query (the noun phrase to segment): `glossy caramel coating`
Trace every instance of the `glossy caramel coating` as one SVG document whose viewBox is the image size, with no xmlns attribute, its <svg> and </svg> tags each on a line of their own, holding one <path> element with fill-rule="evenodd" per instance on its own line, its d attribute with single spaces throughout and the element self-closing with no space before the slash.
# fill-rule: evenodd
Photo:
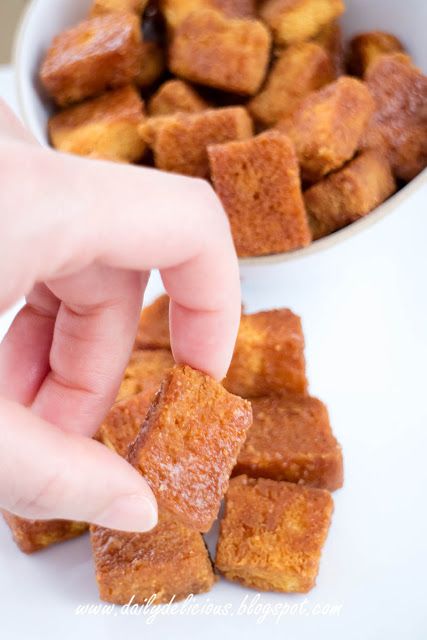
<svg viewBox="0 0 427 640">
<path fill-rule="evenodd" d="M 234 469 L 233 475 L 245 474 L 256 478 L 261 477 L 281 481 L 285 481 L 334 491 L 343 485 L 343 464 L 341 448 L 332 433 L 327 408 L 320 400 L 309 396 L 293 395 L 280 397 L 270 396 L 252 400 L 253 422 Z"/>
<path fill-rule="evenodd" d="M 345 59 L 344 44 L 342 30 L 339 20 L 334 20 L 326 25 L 311 41 L 323 47 L 329 54 L 332 61 L 335 77 L 337 78 L 345 73 Z"/>
<path fill-rule="evenodd" d="M 252 95 L 258 91 L 266 74 L 269 59 L 271 40 L 269 31 L 260 21 L 243 19 L 227 19 L 215 11 L 205 10 L 190 15 L 178 25 L 174 32 L 169 51 L 169 68 L 177 76 L 196 83 L 239 94 Z"/>
<path fill-rule="evenodd" d="M 305 372 L 304 339 L 300 318 L 288 309 L 269 310 L 242 316 L 237 340 L 232 360 L 224 385 L 230 392 L 243 397 L 252 398 L 273 394 L 282 394 L 287 392 L 303 394 L 307 392 L 307 381 Z"/>
<path fill-rule="evenodd" d="M 134 162 L 141 158 L 146 148 L 138 133 L 138 129 L 144 119 L 144 104 L 136 90 L 132 86 L 128 86 L 108 92 L 97 98 L 88 100 L 78 105 L 70 107 L 49 118 L 49 136 L 53 147 L 64 152 L 85 156 L 93 156 L 121 162 Z"/>
<path fill-rule="evenodd" d="M 217 145 L 209 147 L 209 156 L 213 183 L 229 218 L 234 241 L 239 257 L 271 254 L 307 246 L 312 240 L 302 197 L 299 169 L 293 146 L 287 137 L 276 132 L 269 132 L 246 141 Z"/>
<path fill-rule="evenodd" d="M 287 45 L 307 40 L 315 36 L 327 24 L 341 15 L 345 8 L 343 0 L 265 0 L 260 6 L 260 17 L 272 28 L 276 43 Z"/>
<path fill-rule="evenodd" d="M 185 525 L 204 532 L 209 530 L 218 514 L 221 500 L 227 489 L 231 472 L 252 421 L 252 414 L 250 403 L 230 394 L 217 382 L 208 376 L 187 366 L 176 366 L 165 378 L 137 439 L 130 449 L 129 460 L 149 483 L 157 498 L 160 508 L 173 514 Z"/>
<path fill-rule="evenodd" d="M 307 190 L 304 194 L 305 203 L 314 239 L 328 235 L 368 214 L 393 194 L 396 189 L 396 184 L 387 158 L 381 153 L 377 151 L 367 151 L 360 154 L 340 170 L 331 174 Z"/>
<path fill-rule="evenodd" d="M 53 544 L 60 543 L 78 536 L 85 532 L 88 528 L 88 524 L 81 522 L 62 520 L 37 520 L 25 519 L 10 513 L 6 511 L 2 511 L 2 515 L 10 528 L 15 542 L 22 552 L 29 554 L 41 550 Z"/>
<path fill-rule="evenodd" d="M 375 100 L 376 110 L 363 139 L 363 148 L 380 148 L 386 153 L 396 177 L 408 182 L 418 175 L 427 165 L 427 77 L 413 64 L 408 56 L 398 53 L 381 56 L 369 67 L 366 77 L 367 84 Z"/>
<path fill-rule="evenodd" d="M 143 12 L 148 3 L 148 0 L 94 0 L 91 8 L 90 15 L 92 17 L 102 15 L 113 12 L 132 12 L 138 15 L 142 15 Z"/>
<path fill-rule="evenodd" d="M 209 556 L 202 537 L 198 532 L 184 526 L 173 516 L 161 512 L 158 525 L 151 531 L 146 533 L 130 533 L 117 531 L 91 525 L 91 541 L 99 593 L 102 600 L 117 604 L 126 604 L 132 599 L 133 604 L 143 604 L 155 596 L 151 604 L 169 603 L 171 599 L 180 600 L 190 595 L 209 591 L 216 581 Z"/>
<path fill-rule="evenodd" d="M 151 304 L 144 307 L 141 313 L 139 322 L 137 335 L 134 347 L 136 349 L 170 349 L 169 314 L 169 296 L 165 294 L 157 298 Z"/>
<path fill-rule="evenodd" d="M 171 116 L 163 116 L 147 119 L 141 126 L 139 130 L 142 138 L 153 150 L 155 166 L 163 170 L 196 177 L 208 177 L 209 173 L 208 146 L 234 140 L 243 140 L 252 136 L 252 122 L 245 108 L 240 106 L 209 110 L 191 114 L 178 113 Z"/>
<path fill-rule="evenodd" d="M 326 539 L 333 510 L 332 496 L 327 491 L 274 480 L 248 478 L 243 475 L 232 479 L 226 498 L 225 516 L 221 523 L 215 565 L 225 578 L 261 591 L 295 592 L 306 593 L 315 585 L 322 548 Z"/>
<path fill-rule="evenodd" d="M 375 108 L 375 103 L 366 84 L 354 78 L 343 76 L 333 83 L 308 96 L 290 119 L 278 123 L 278 129 L 284 131 L 294 142 L 303 177 L 307 182 L 315 182 L 332 171 L 337 169 L 353 157 L 360 145 L 362 137 Z"/>
<path fill-rule="evenodd" d="M 381 56 L 386 54 L 399 52 L 403 53 L 405 50 L 403 45 L 397 37 L 390 33 L 378 31 L 373 31 L 359 34 L 350 40 L 347 63 L 350 72 L 357 76 L 364 77 L 371 64 Z"/>
<path fill-rule="evenodd" d="M 272 125 L 282 118 L 288 117 L 308 94 L 335 80 L 335 73 L 331 58 L 324 48 L 314 43 L 307 42 L 294 45 L 284 49 L 274 63 L 272 68 L 262 89 L 248 104 L 248 109 L 255 119 L 265 125 Z"/>
<path fill-rule="evenodd" d="M 214 10 L 230 18 L 251 18 L 255 17 L 256 11 L 255 6 L 256 0 L 160 0 L 162 10 L 169 28 L 173 29 L 185 19 L 190 14 L 205 9 Z"/>
<path fill-rule="evenodd" d="M 145 390 L 148 383 L 151 386 L 159 387 L 165 373 L 172 368 L 174 364 L 174 360 L 170 351 L 165 349 L 145 350 L 141 349 L 133 352 L 124 374 L 117 398 L 118 401 Z"/>
<path fill-rule="evenodd" d="M 187 82 L 177 79 L 173 79 L 163 83 L 149 101 L 148 111 L 151 116 L 159 116 L 172 115 L 178 113 L 195 113 L 208 109 L 208 105 Z"/>
<path fill-rule="evenodd" d="M 65 31 L 56 37 L 48 50 L 41 67 L 40 80 L 47 93 L 62 107 L 100 94 L 108 89 L 120 87 L 134 81 L 140 69 L 141 53 L 141 31 L 138 17 L 130 13 L 113 13 L 89 19 Z"/>
</svg>

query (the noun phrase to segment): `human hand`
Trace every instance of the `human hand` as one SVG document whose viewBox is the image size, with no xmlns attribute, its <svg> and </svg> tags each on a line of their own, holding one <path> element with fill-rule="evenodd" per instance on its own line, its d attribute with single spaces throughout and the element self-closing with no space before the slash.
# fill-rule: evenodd
<svg viewBox="0 0 427 640">
<path fill-rule="evenodd" d="M 156 525 L 156 502 L 146 481 L 125 461 L 92 438 L 114 399 L 134 342 L 141 304 L 150 269 L 158 268 L 171 301 L 170 318 L 172 348 L 176 360 L 203 370 L 220 380 L 226 373 L 232 354 L 240 316 L 240 296 L 238 266 L 226 216 L 211 187 L 204 181 L 142 168 L 66 156 L 38 146 L 4 104 L 0 102 L 0 174 L 3 180 L 0 195 L 0 313 L 24 295 L 27 302 L 15 319 L 0 348 L 0 507 L 27 518 L 62 518 L 86 521 L 122 530 L 145 531 Z"/>
</svg>

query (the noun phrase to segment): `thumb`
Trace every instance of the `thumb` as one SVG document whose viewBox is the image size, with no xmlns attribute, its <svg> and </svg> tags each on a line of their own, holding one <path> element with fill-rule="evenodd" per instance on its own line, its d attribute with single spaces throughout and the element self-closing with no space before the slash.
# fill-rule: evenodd
<svg viewBox="0 0 427 640">
<path fill-rule="evenodd" d="M 0 398 L 0 507 L 25 518 L 36 519 L 68 519 L 88 522 L 119 530 L 141 532 L 149 530 L 157 524 L 157 508 L 155 499 L 146 481 L 123 459 L 98 442 L 81 436 L 61 431 L 53 425 L 39 418 L 20 405 Z"/>
</svg>

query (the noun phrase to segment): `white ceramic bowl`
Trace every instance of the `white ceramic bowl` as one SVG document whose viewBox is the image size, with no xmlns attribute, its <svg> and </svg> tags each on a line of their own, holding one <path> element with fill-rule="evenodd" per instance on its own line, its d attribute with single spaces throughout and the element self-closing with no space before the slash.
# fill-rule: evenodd
<svg viewBox="0 0 427 640">
<path fill-rule="evenodd" d="M 18 94 L 21 111 L 25 122 L 37 139 L 43 144 L 48 144 L 47 133 L 47 120 L 51 106 L 44 99 L 37 80 L 38 70 L 42 59 L 53 37 L 61 31 L 82 19 L 87 13 L 92 0 L 32 0 L 18 31 L 15 46 L 15 62 Z M 379 29 L 389 31 L 395 34 L 404 42 L 416 63 L 426 72 L 427 68 L 427 39 L 425 33 L 427 22 L 427 0 L 346 0 L 347 10 L 343 20 L 344 31 L 346 38 L 360 31 Z M 242 259 L 241 264 L 245 267 L 271 265 L 303 257 L 328 248 L 358 233 L 382 219 L 398 206 L 403 207 L 411 194 L 416 190 L 427 189 L 427 169 L 412 182 L 372 213 L 349 226 L 327 237 L 316 241 L 306 248 L 291 252 L 253 258 Z"/>
</svg>

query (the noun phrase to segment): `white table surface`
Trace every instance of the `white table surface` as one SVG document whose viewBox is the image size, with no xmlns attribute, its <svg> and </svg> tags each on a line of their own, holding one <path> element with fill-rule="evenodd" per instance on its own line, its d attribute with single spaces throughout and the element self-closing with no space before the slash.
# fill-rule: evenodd
<svg viewBox="0 0 427 640">
<path fill-rule="evenodd" d="M 423 189 L 381 223 L 324 253 L 257 273 L 246 271 L 243 275 L 243 296 L 248 311 L 285 305 L 302 315 L 307 344 L 308 366 L 312 392 L 328 403 L 335 432 L 342 443 L 345 457 L 345 488 L 335 494 L 335 514 L 321 564 L 317 587 L 307 596 L 261 594 L 258 605 L 283 607 L 280 621 L 267 609 L 262 623 L 254 612 L 238 610 L 246 595 L 251 602 L 258 594 L 223 581 L 210 593 L 195 600 L 200 606 L 212 603 L 231 606 L 231 614 L 224 616 L 202 613 L 193 615 L 181 606 L 179 615 L 172 615 L 162 608 L 158 617 L 122 615 L 118 607 L 108 614 L 78 616 L 75 612 L 79 604 L 98 602 L 87 536 L 29 557 L 16 550 L 6 527 L 0 522 L 0 638 L 48 640 L 55 638 L 202 638 L 269 637 L 289 640 L 311 638 L 338 640 L 426 639 L 427 633 L 426 579 L 427 563 L 427 528 L 426 505 L 427 470 L 426 339 L 427 311 L 425 279 L 427 274 L 427 190 Z M 0 70 L 0 93 L 13 102 L 10 70 Z M 339 615 L 315 615 L 315 605 L 338 606 Z M 161 290 L 157 277 L 149 284 L 148 300 Z M 0 334 L 6 330 L 12 313 L 0 317 Z"/>
</svg>

